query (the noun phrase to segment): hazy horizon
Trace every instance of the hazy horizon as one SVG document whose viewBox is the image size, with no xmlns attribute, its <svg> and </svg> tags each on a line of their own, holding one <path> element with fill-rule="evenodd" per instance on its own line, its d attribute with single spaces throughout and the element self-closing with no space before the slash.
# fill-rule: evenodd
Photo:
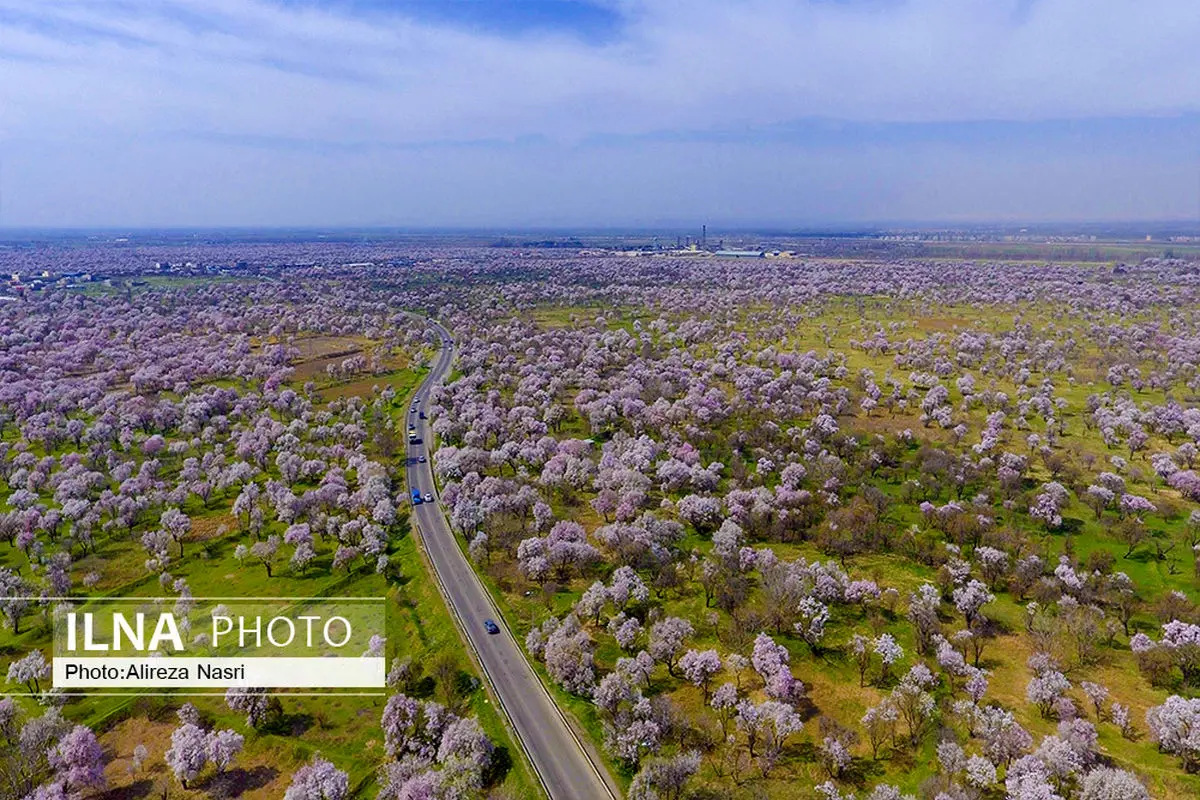
<svg viewBox="0 0 1200 800">
<path fill-rule="evenodd" d="M 859 222 L 798 223 L 787 225 L 767 223 L 731 225 L 705 220 L 690 221 L 670 220 L 655 224 L 607 225 L 537 225 L 531 224 L 446 226 L 278 224 L 256 225 L 110 225 L 88 226 L 38 225 L 0 225 L 0 239 L 24 234 L 62 236 L 165 234 L 257 234 L 288 233 L 318 236 L 329 234 L 371 234 L 405 236 L 510 235 L 543 234 L 597 236 L 627 235 L 650 236 L 700 236 L 705 226 L 710 239 L 720 236 L 864 237 L 906 233 L 929 235 L 940 233 L 992 235 L 1101 236 L 1113 239 L 1141 238 L 1148 234 L 1165 235 L 1200 235 L 1200 220 L 1179 219 L 1043 220 L 953 222 L 942 220 L 874 220 Z"/>
</svg>

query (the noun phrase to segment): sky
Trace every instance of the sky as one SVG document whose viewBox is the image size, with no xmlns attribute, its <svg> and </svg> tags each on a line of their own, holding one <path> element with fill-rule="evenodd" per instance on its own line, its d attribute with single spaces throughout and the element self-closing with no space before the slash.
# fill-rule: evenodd
<svg viewBox="0 0 1200 800">
<path fill-rule="evenodd" d="M 0 0 L 0 227 L 308 226 L 499 227 L 803 226 L 883 222 L 1200 221 L 1200 4 L 1191 0 L 270 0 Z"/>
</svg>

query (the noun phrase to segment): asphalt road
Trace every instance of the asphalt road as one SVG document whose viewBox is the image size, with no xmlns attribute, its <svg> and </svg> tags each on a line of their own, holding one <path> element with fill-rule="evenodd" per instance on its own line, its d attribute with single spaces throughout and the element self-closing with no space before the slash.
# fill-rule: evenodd
<svg viewBox="0 0 1200 800">
<path fill-rule="evenodd" d="M 491 684 L 552 800 L 608 800 L 619 796 L 619 789 L 610 784 L 603 767 L 590 757 L 526 659 L 511 632 L 456 541 L 443 512 L 439 496 L 433 502 L 416 505 L 413 510 L 420 535 L 459 622 L 481 662 Z M 407 444 L 409 494 L 414 487 L 423 493 L 436 491 L 430 462 L 419 463 L 418 456 L 430 456 L 427 447 L 432 438 L 427 419 L 421 419 L 419 414 L 406 410 L 407 424 L 416 425 L 422 444 Z M 447 331 L 432 322 L 444 341 L 432 369 L 418 391 L 417 412 L 429 412 L 429 388 L 442 381 L 448 373 L 453 354 Z M 488 634 L 483 624 L 485 619 L 495 619 L 500 629 L 498 634 Z"/>
</svg>

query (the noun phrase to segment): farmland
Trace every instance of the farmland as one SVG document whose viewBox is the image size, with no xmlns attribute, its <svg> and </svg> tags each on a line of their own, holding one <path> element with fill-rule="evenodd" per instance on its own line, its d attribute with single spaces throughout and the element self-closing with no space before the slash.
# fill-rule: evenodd
<svg viewBox="0 0 1200 800">
<path fill-rule="evenodd" d="M 411 532 L 397 457 L 407 403 L 436 348 L 420 325 L 347 306 L 323 313 L 321 297 L 265 303 L 263 282 L 150 279 L 128 299 L 122 291 L 71 293 L 30 300 L 5 322 L 9 388 L 3 415 L 5 542 L 0 558 L 6 598 L 40 593 L 86 607 L 87 597 L 166 597 L 177 609 L 194 597 L 385 597 L 390 685 L 402 695 L 462 717 L 459 735 L 487 742 L 485 764 L 460 767 L 455 780 L 499 795 L 538 796 L 539 790 L 462 644 Z M 0 770 L 0 795 L 13 798 L 63 785 L 47 756 L 54 741 L 80 726 L 94 737 L 94 763 L 76 772 L 71 796 L 276 798 L 314 776 L 356 798 L 397 790 L 416 773 L 431 782 L 434 759 L 388 774 L 405 750 L 381 729 L 389 693 L 273 693 L 264 715 L 235 710 L 223 692 L 70 695 L 47 689 L 47 670 L 22 666 L 32 654 L 49 659 L 53 604 L 7 600 L 1 659 L 9 680 L 4 707 L 5 734 L 14 745 L 41 729 L 45 738 L 9 751 Z M 230 762 L 184 766 L 182 735 L 191 724 L 201 731 L 200 742 L 236 741 Z M 44 332 L 68 313 L 81 321 L 66 338 Z M 165 535 L 163 514 L 177 526 Z M 214 303 L 226 307 L 201 320 Z"/>
<path fill-rule="evenodd" d="M 291 245 L 277 245 L 253 279 L 136 280 L 136 292 L 54 289 L 2 307 L 5 381 L 0 386 L 0 611 L 0 671 L 9 678 L 0 731 L 12 745 L 0 775 L 14 798 L 66 782 L 84 797 L 275 797 L 319 779 L 345 785 L 343 797 L 536 797 L 541 789 L 459 637 L 411 528 L 402 477 L 408 402 L 442 342 L 420 317 L 435 318 L 454 334 L 456 364 L 446 383 L 431 390 L 431 461 L 455 536 L 556 699 L 592 741 L 629 797 L 1018 798 L 1182 798 L 1200 795 L 1200 566 L 1200 410 L 1200 267 L 1182 259 L 1149 258 L 1124 266 L 976 260 L 633 258 L 422 245 L 306 249 L 306 268 Z M 232 593 L 250 597 L 386 597 L 388 689 L 377 697 L 271 692 L 258 712 L 224 696 L 73 697 L 45 685 L 55 607 L 103 596 L 161 597 L 173 604 Z"/>
</svg>

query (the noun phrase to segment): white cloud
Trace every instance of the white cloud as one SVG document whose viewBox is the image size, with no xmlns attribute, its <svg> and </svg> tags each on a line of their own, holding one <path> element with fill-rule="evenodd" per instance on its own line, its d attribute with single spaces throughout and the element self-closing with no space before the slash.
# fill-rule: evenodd
<svg viewBox="0 0 1200 800">
<path fill-rule="evenodd" d="M 788 221 L 968 217 L 1054 218 L 1187 216 L 1195 213 L 1195 172 L 1171 169 L 1194 156 L 1194 117 L 1185 117 L 1166 140 L 1139 142 L 1137 131 L 1092 149 L 1061 139 L 1040 148 L 994 141 L 941 145 L 888 138 L 891 123 L 915 122 L 936 133 L 946 123 L 1007 119 L 1035 130 L 1041 120 L 1166 117 L 1200 113 L 1200 17 L 1192 0 L 612 0 L 626 20 L 617 35 L 589 42 L 565 32 L 498 36 L 380 14 L 365 15 L 249 0 L 0 0 L 0 133 L 5 224 L 384 224 L 635 223 L 667 218 Z M 880 140 L 855 150 L 799 138 L 758 141 L 742 134 L 811 118 L 882 124 Z M 704 141 L 705 132 L 726 132 L 721 141 Z"/>
<path fill-rule="evenodd" d="M 328 10 L 286 8 L 252 0 L 180 0 L 146 4 L 0 2 L 0 8 L 50 20 L 41 31 L 7 23 L 0 49 L 45 60 L 9 60 L 0 79 L 7 135 L 152 132 L 167 129 L 338 141 L 350 139 L 398 143 L 544 136 L 569 140 L 595 135 L 763 125 L 810 117 L 873 121 L 1022 120 L 1172 114 L 1200 109 L 1200 19 L 1193 0 L 935 0 L 840 2 L 671 0 L 621 3 L 628 24 L 616 40 L 599 46 L 546 32 L 507 39 L 405 20 L 396 16 L 354 17 Z M 130 44 L 80 32 L 102 29 L 151 45 Z"/>
</svg>

